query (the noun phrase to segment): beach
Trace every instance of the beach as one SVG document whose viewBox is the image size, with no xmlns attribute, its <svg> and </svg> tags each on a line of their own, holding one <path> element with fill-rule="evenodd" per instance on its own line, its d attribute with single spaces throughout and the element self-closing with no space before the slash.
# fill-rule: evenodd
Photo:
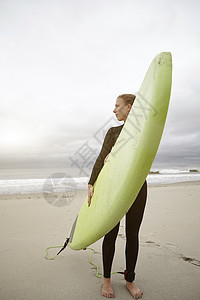
<svg viewBox="0 0 200 300">
<path fill-rule="evenodd" d="M 19 300 L 28 299 L 66 299 L 70 300 L 79 299 L 104 299 L 101 295 L 103 279 L 95 277 L 96 269 L 88 261 L 91 250 L 73 251 L 68 247 L 58 256 L 53 260 L 45 260 L 45 249 L 50 246 L 62 245 L 68 235 L 75 218 L 87 194 L 87 190 L 78 190 L 72 202 L 65 206 L 57 207 L 50 205 L 41 193 L 31 194 L 24 194 L 0 195 L 0 226 L 1 236 L 0 243 L 1 247 L 0 266 L 1 270 L 0 291 L 0 300 L 15 299 Z M 200 242 L 199 238 L 200 218 L 200 181 L 161 185 L 153 185 L 148 187 L 147 203 L 140 233 L 140 247 L 136 270 L 136 279 L 135 284 L 144 291 L 143 300 L 165 300 L 169 299 L 192 300 L 200 300 Z M 112 271 L 124 271 L 125 267 L 125 230 L 123 217 L 120 225 Z M 112 274 L 112 285 L 117 299 L 133 299 L 126 288 L 122 274 Z M 100 272 L 102 272 L 102 239 L 90 246 L 97 252 L 92 257 L 92 261 L 99 266 Z M 54 256 L 59 249 L 49 249 L 49 257 Z"/>
</svg>

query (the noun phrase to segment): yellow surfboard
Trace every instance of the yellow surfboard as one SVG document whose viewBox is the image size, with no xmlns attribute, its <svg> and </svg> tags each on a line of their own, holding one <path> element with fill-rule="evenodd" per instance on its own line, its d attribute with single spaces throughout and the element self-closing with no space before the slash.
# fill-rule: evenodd
<svg viewBox="0 0 200 300">
<path fill-rule="evenodd" d="M 91 201 L 91 205 L 88 207 L 88 199 L 86 198 L 71 229 L 69 237 L 69 245 L 72 249 L 77 250 L 84 249 L 95 242 L 109 232 L 123 217 L 127 212 L 133 203 L 149 172 L 157 151 L 161 138 L 167 114 L 171 90 L 172 70 L 172 62 L 171 53 L 164 52 L 157 55 L 152 62 L 146 74 L 128 117 L 107 161 L 103 167 L 94 185 L 94 193 Z"/>
</svg>

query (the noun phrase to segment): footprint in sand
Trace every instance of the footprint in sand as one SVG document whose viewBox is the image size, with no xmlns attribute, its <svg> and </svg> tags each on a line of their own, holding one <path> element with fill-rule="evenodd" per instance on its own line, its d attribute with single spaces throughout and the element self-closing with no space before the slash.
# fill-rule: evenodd
<svg viewBox="0 0 200 300">
<path fill-rule="evenodd" d="M 147 244 L 152 244 L 154 246 L 160 247 L 160 245 L 155 243 L 155 242 L 148 240 L 150 241 L 146 241 Z"/>
<path fill-rule="evenodd" d="M 190 263 L 196 266 L 200 267 L 200 261 L 196 259 L 188 257 L 186 257 L 182 255 L 180 255 L 180 259 L 181 258 L 185 261 Z"/>
</svg>

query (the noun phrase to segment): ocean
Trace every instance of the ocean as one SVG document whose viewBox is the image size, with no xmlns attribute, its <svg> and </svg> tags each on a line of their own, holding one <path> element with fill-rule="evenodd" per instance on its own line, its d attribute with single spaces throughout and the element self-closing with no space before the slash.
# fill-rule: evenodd
<svg viewBox="0 0 200 300">
<path fill-rule="evenodd" d="M 54 169 L 0 169 L 0 195 L 11 194 L 20 194 L 39 193 L 43 193 L 62 192 L 86 189 L 90 174 L 88 172 L 88 176 L 79 175 L 71 169 L 66 170 Z M 154 185 L 175 183 L 179 182 L 196 181 L 200 181 L 200 174 L 199 170 L 191 169 L 193 170 L 187 169 L 174 168 L 170 169 L 158 169 L 152 170 L 147 177 L 147 181 L 148 185 Z"/>
</svg>

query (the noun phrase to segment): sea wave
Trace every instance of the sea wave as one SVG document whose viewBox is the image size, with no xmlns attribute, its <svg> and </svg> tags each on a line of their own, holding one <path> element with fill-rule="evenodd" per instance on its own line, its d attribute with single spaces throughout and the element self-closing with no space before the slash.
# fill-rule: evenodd
<svg viewBox="0 0 200 300">
<path fill-rule="evenodd" d="M 69 177 L 56 177 L 57 172 L 55 175 L 53 174 L 47 178 L 43 179 L 26 179 L 4 180 L 0 180 L 0 195 L 11 194 L 21 194 L 38 193 L 67 192 L 74 190 L 78 190 L 87 189 L 87 185 L 88 183 L 89 177 L 73 177 L 75 178 Z M 158 184 L 167 184 L 179 182 L 196 181 L 200 181 L 200 173 L 189 173 L 191 172 L 183 173 L 179 173 L 177 174 L 173 173 L 173 174 L 166 173 L 150 174 L 147 177 L 147 182 L 149 185 Z"/>
<path fill-rule="evenodd" d="M 150 174 L 183 174 L 194 173 L 198 173 L 200 172 L 196 169 L 191 169 L 187 168 L 189 169 L 154 169 L 150 171 Z"/>
</svg>

